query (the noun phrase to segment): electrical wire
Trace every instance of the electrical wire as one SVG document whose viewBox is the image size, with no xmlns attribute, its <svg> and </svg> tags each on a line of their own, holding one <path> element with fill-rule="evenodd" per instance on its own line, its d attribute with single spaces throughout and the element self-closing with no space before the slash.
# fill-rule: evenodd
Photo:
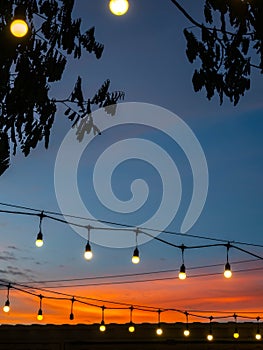
<svg viewBox="0 0 263 350">
<path fill-rule="evenodd" d="M 206 310 L 189 310 L 187 311 L 175 308 L 163 308 L 143 305 L 139 305 L 127 303 L 105 300 L 103 300 L 74 295 L 74 296 L 56 291 L 57 292 L 44 289 L 46 293 L 59 295 L 61 296 L 55 296 L 39 294 L 34 291 L 32 293 L 31 289 L 43 292 L 43 289 L 38 288 L 28 287 L 30 290 L 24 288 L 19 284 L 7 284 L 0 281 L 0 284 L 4 285 L 10 289 L 13 289 L 26 294 L 43 299 L 66 301 L 77 302 L 85 305 L 94 307 L 98 308 L 102 308 L 112 310 L 130 310 L 132 305 L 133 310 L 138 310 L 148 312 L 156 312 L 160 313 L 167 312 L 175 312 L 187 315 L 198 318 L 206 319 L 210 320 L 211 316 L 207 316 L 202 314 L 209 312 Z M 230 311 L 217 310 L 209 311 L 210 314 L 213 313 L 221 316 L 212 316 L 212 319 L 223 319 L 235 317 L 254 319 L 253 317 L 247 315 L 257 314 L 257 320 L 263 312 L 250 311 L 246 311 L 247 316 L 243 314 L 242 310 L 241 312 L 237 311 L 230 315 L 229 316 Z M 100 303 L 100 304 L 94 303 L 90 301 L 95 301 Z M 117 306 L 108 306 L 108 304 L 113 305 L 119 305 Z M 101 304 L 103 302 L 103 307 Z"/>
<path fill-rule="evenodd" d="M 167 270 L 158 270 L 139 273 L 120 274 L 114 275 L 105 275 L 89 277 L 77 278 L 60 279 L 50 280 L 39 280 L 19 282 L 22 284 L 37 284 L 56 283 L 71 282 L 80 281 L 91 280 L 112 279 L 130 277 L 141 276 L 165 273 L 174 273 L 176 269 L 169 269 Z M 203 269 L 215 267 L 222 267 L 223 263 L 217 263 L 219 264 L 215 264 L 196 266 L 191 266 L 186 269 L 190 270 Z M 261 261 L 260 259 L 250 259 L 248 260 L 231 261 L 231 265 L 250 263 Z"/>
<path fill-rule="evenodd" d="M 229 242 L 237 244 L 263 248 L 263 245 L 246 242 L 238 241 L 232 241 L 228 239 L 220 239 L 213 237 L 209 237 L 201 235 L 197 235 L 166 230 L 162 230 L 161 233 L 164 233 L 179 236 L 185 237 L 192 238 L 207 240 L 224 243 L 229 243 Z M 44 212 L 51 215 L 67 217 L 77 219 L 93 222 L 102 223 L 117 226 L 125 227 L 133 230 L 130 225 L 123 223 L 97 219 L 87 218 L 79 216 L 69 214 L 61 213 L 53 211 L 45 210 Z M 43 211 L 43 209 L 38 209 L 30 207 L 0 202 L 0 205 L 19 209 L 28 210 L 32 211 L 36 213 L 39 213 Z M 152 228 L 142 227 L 139 230 L 155 232 L 160 232 L 160 230 Z M 70 223 L 70 224 L 85 228 L 87 228 L 87 225 L 83 225 L 74 223 Z M 69 222 L 65 220 L 59 221 L 64 223 L 69 224 Z M 48 218 L 55 220 L 54 216 Z M 0 212 L 4 212 L 2 209 Z"/>
</svg>

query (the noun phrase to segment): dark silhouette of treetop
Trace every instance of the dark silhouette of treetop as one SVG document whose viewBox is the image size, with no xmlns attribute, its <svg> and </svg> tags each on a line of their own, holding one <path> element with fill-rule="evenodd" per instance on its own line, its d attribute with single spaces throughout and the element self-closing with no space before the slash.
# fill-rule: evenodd
<svg viewBox="0 0 263 350">
<path fill-rule="evenodd" d="M 187 48 L 186 52 L 189 62 L 200 61 L 200 69 L 195 69 L 192 80 L 195 92 L 205 88 L 208 100 L 218 93 L 221 105 L 224 97 L 228 98 L 235 106 L 241 98 L 250 87 L 250 81 L 251 69 L 257 69 L 262 75 L 263 71 L 263 0 L 204 0 L 204 14 L 205 24 L 198 22 L 186 12 L 184 8 L 175 0 L 171 0 L 174 5 L 178 8 L 193 25 L 192 30 L 186 29 L 183 31 L 187 41 Z"/>
<path fill-rule="evenodd" d="M 122 92 L 109 92 L 110 81 L 106 80 L 96 94 L 91 98 L 85 99 L 82 92 L 81 77 L 76 77 L 77 82 L 70 96 L 62 100 L 57 100 L 49 95 L 52 83 L 61 80 L 69 57 L 76 59 L 81 57 L 83 50 L 95 55 L 99 59 L 103 52 L 103 45 L 97 42 L 94 35 L 95 28 L 93 27 L 81 33 L 81 19 L 72 20 L 72 13 L 75 0 L 46 1 L 39 0 L 0 0 L 0 7 L 0 152 L 0 175 L 8 168 L 10 163 L 10 152 L 16 153 L 17 147 L 20 147 L 25 156 L 43 139 L 48 148 L 50 133 L 57 109 L 57 103 L 65 104 L 65 114 L 75 125 L 80 118 L 82 118 L 90 113 L 93 105 L 104 107 L 115 103 L 124 96 Z M 28 33 L 22 37 L 14 37 L 10 31 L 10 25 L 15 18 L 21 18 L 25 20 L 29 28 Z M 86 130 L 99 132 L 93 124 Z"/>
<path fill-rule="evenodd" d="M 72 93 L 67 97 L 60 99 L 51 96 L 52 83 L 61 81 L 69 59 L 79 59 L 84 51 L 99 59 L 103 52 L 103 45 L 96 41 L 94 26 L 83 32 L 81 28 L 81 19 L 72 19 L 72 12 L 76 0 L 0 0 L 0 175 L 10 166 L 10 153 L 15 154 L 18 147 L 26 157 L 43 139 L 47 149 L 58 103 L 65 106 L 65 115 L 77 128 L 77 139 L 81 140 L 86 132 L 100 133 L 94 124 L 91 113 L 94 107 L 107 107 L 115 104 L 124 97 L 123 91 L 110 92 L 110 81 L 106 80 L 93 97 L 85 98 L 82 89 L 82 77 L 77 77 Z M 196 20 L 175 0 L 170 0 L 189 21 L 192 27 L 183 30 L 187 43 L 186 54 L 190 63 L 200 64 L 194 71 L 192 79 L 195 92 L 205 89 L 209 101 L 215 94 L 219 96 L 220 105 L 226 97 L 235 105 L 250 87 L 251 69 L 263 73 L 263 0 L 206 0 L 202 2 L 204 17 L 203 23 Z M 10 26 L 16 18 L 27 22 L 28 31 L 22 35 L 15 36 L 11 33 Z M 114 114 L 114 106 L 106 109 L 108 114 Z"/>
</svg>

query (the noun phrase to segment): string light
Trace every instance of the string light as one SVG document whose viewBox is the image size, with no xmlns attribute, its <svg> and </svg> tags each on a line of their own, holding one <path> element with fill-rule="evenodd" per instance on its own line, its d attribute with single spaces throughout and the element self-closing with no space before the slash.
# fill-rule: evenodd
<svg viewBox="0 0 263 350">
<path fill-rule="evenodd" d="M 7 313 L 10 311 L 10 303 L 9 296 L 11 285 L 9 284 L 7 288 L 7 299 L 3 308 L 3 310 L 6 314 Z"/>
<path fill-rule="evenodd" d="M 186 269 L 184 263 L 184 249 L 192 249 L 209 248 L 222 246 L 227 247 L 227 262 L 225 266 L 225 270 L 224 274 L 226 278 L 230 278 L 232 274 L 230 266 L 228 259 L 228 252 L 230 247 L 236 249 L 252 256 L 260 260 L 263 260 L 263 257 L 251 252 L 241 248 L 233 245 L 228 242 L 227 245 L 222 243 L 206 245 L 192 246 L 186 246 L 184 245 L 178 246 L 170 242 L 169 242 L 145 232 L 145 230 L 155 231 L 156 230 L 144 228 L 144 231 L 138 228 L 135 230 L 131 228 L 127 229 L 128 230 L 135 231 L 136 235 L 136 247 L 132 259 L 133 263 L 137 263 L 140 261 L 138 248 L 137 237 L 139 232 L 143 234 L 147 235 L 161 242 L 177 248 L 181 249 L 182 253 L 183 263 L 181 266 L 179 276 L 180 279 L 186 279 Z M 8 213 L 13 214 L 20 214 L 33 216 L 37 216 L 40 218 L 39 225 L 39 232 L 37 236 L 36 245 L 39 247 L 43 245 L 43 236 L 41 227 L 43 218 L 48 218 L 65 224 L 69 224 L 85 228 L 89 227 L 89 232 L 91 227 L 92 226 L 83 225 L 71 222 L 71 223 L 65 220 L 53 217 L 41 211 L 41 213 L 24 212 L 18 211 L 14 211 L 0 210 L 0 212 Z M 19 206 L 0 203 L 2 205 L 10 206 L 18 208 L 30 209 L 32 211 L 36 211 L 38 210 Z M 92 253 L 90 247 L 89 242 L 87 242 L 86 249 L 87 250 L 86 255 L 90 257 Z M 196 238 L 203 239 L 211 239 L 206 237 L 197 236 L 191 235 L 187 235 Z M 261 247 L 260 245 L 251 244 L 251 243 L 238 242 L 238 244 L 252 245 L 256 246 Z M 124 224 L 112 223 L 112 224 L 125 226 Z M 173 232 L 167 231 L 162 231 L 167 233 L 171 233 Z M 99 222 L 99 221 L 103 222 L 103 220 L 94 220 Z M 211 238 L 213 241 L 218 239 Z M 92 228 L 96 229 L 98 227 L 92 227 Z M 59 215 L 58 212 L 54 214 Z M 225 240 L 219 240 L 220 242 Z M 131 281 L 127 282 L 131 284 Z M 142 280 L 137 282 L 143 282 Z M 117 283 L 123 283 L 122 281 Z M 192 277 L 197 277 L 196 275 Z"/>
<path fill-rule="evenodd" d="M 136 245 L 133 253 L 132 259 L 132 263 L 134 264 L 138 264 L 140 261 L 138 246 L 138 239 L 139 229 L 136 229 L 135 232 L 136 241 Z"/>
<path fill-rule="evenodd" d="M 109 8 L 112 13 L 117 16 L 121 16 L 125 14 L 128 10 L 129 8 L 129 4 L 128 0 L 110 0 L 109 3 Z"/>
<path fill-rule="evenodd" d="M 70 320 L 74 320 L 73 306 L 74 306 L 75 299 L 74 296 L 71 300 L 71 309 L 69 318 Z"/>
<path fill-rule="evenodd" d="M 230 246 L 229 242 L 226 247 L 227 247 L 227 261 L 225 265 L 224 276 L 224 277 L 228 279 L 232 277 L 232 273 L 230 265 L 228 259 L 228 255 L 230 247 Z"/>
<path fill-rule="evenodd" d="M 262 338 L 260 330 L 260 325 L 259 320 L 260 322 L 260 318 L 258 315 L 257 320 L 257 332 L 255 336 L 256 341 L 257 340 L 261 340 Z"/>
<path fill-rule="evenodd" d="M 10 305 L 9 298 L 9 290 L 12 288 L 18 291 L 35 296 L 39 297 L 40 303 L 39 313 L 38 314 L 43 316 L 42 309 L 42 301 L 43 297 L 56 300 L 71 300 L 71 308 L 70 319 L 73 320 L 74 319 L 73 310 L 73 306 L 74 302 L 79 302 L 86 305 L 101 308 L 102 312 L 102 320 L 100 326 L 100 331 L 103 332 L 106 330 L 104 319 L 104 311 L 106 307 L 94 304 L 90 302 L 86 303 L 83 299 L 93 300 L 121 305 L 128 305 L 125 303 L 121 302 L 105 301 L 92 298 L 78 296 L 79 300 L 74 297 L 69 299 L 65 297 L 69 295 L 61 292 L 48 291 L 49 293 L 53 293 L 62 295 L 64 297 L 53 296 L 55 297 L 49 296 L 37 295 L 34 291 L 37 290 L 41 290 L 40 288 L 24 286 L 26 289 L 19 288 L 10 283 L 6 286 L 6 282 L 0 280 L 0 285 L 8 287 L 7 296 L 8 306 Z M 190 315 L 195 317 L 206 318 L 210 319 L 210 324 L 209 333 L 206 337 L 208 341 L 212 341 L 214 339 L 212 329 L 212 321 L 214 318 L 213 316 L 208 317 L 201 314 L 196 314 L 197 310 L 191 312 L 195 312 L 193 313 L 186 311 L 184 312 L 180 310 L 176 309 L 158 309 L 157 311 L 155 307 L 146 306 L 138 305 L 136 307 L 132 306 L 127 307 L 130 311 L 130 321 L 129 326 L 134 327 L 135 332 L 135 328 L 132 319 L 132 313 L 134 309 L 136 309 L 147 312 L 152 312 L 156 310 L 158 313 L 158 326 L 155 333 L 159 336 L 163 334 L 163 330 L 161 326 L 161 322 L 160 317 L 161 312 L 173 311 L 174 312 L 184 313 L 186 317 L 186 326 L 184 332 L 184 334 L 187 338 L 190 334 L 189 327 L 189 323 L 188 316 Z M 237 339 L 239 338 L 239 334 L 237 326 L 237 315 L 235 312 L 234 315 L 223 316 L 217 316 L 216 318 L 227 318 L 234 317 L 236 325 L 233 337 Z M 256 319 L 258 324 L 257 325 L 257 333 L 254 335 L 256 340 L 261 340 L 261 336 L 260 332 L 259 323 L 260 318 L 259 315 Z M 216 313 L 227 313 L 227 311 L 213 311 Z M 253 318 L 248 316 L 243 316 L 239 314 L 239 317 L 246 318 Z M 118 309 L 115 307 L 107 307 L 110 309 Z M 255 311 L 247 311 L 247 313 L 255 313 Z M 198 311 L 201 313 L 208 312 L 206 311 Z M 121 309 L 125 309 L 123 306 Z M 30 291 L 31 288 L 33 291 Z M 133 332 L 129 330 L 131 333 Z"/>
<path fill-rule="evenodd" d="M 188 312 L 185 312 L 186 320 L 186 327 L 184 331 L 184 336 L 187 337 L 191 334 L 190 333 L 188 321 L 188 314 L 189 316 Z"/>
<path fill-rule="evenodd" d="M 43 212 L 43 210 L 39 215 L 40 220 L 39 221 L 39 233 L 37 235 L 36 242 L 35 240 L 35 245 L 39 248 L 43 246 L 43 242 L 42 225 L 42 221 L 44 216 L 45 216 Z"/>
<path fill-rule="evenodd" d="M 239 338 L 239 333 L 237 325 L 237 315 L 235 314 L 233 315 L 235 322 L 236 326 L 235 324 L 235 329 L 233 335 L 234 338 L 237 339 Z"/>
<path fill-rule="evenodd" d="M 212 328 L 212 324 L 213 316 L 210 316 L 209 319 L 210 319 L 209 330 L 209 334 L 207 335 L 207 339 L 208 341 L 212 341 L 214 337 L 213 338 Z"/>
<path fill-rule="evenodd" d="M 87 243 L 85 248 L 84 257 L 86 260 L 90 261 L 93 257 L 93 253 L 91 249 L 90 242 L 90 234 L 91 226 L 87 226 L 88 232 L 88 238 Z"/>
<path fill-rule="evenodd" d="M 163 334 L 163 331 L 161 327 L 160 314 L 161 316 L 161 311 L 159 308 L 158 313 L 158 325 L 156 330 L 156 334 L 159 336 Z"/>
<path fill-rule="evenodd" d="M 99 328 L 100 332 L 104 332 L 106 331 L 106 327 L 104 319 L 104 316 L 105 306 L 103 306 L 101 307 L 102 313 L 102 318 L 101 323 Z"/>
<path fill-rule="evenodd" d="M 128 329 L 130 333 L 136 332 L 135 331 L 135 326 L 133 322 L 132 317 L 133 309 L 134 309 L 132 305 L 130 308 L 130 318 L 129 327 Z"/>
<path fill-rule="evenodd" d="M 28 26 L 25 20 L 21 19 L 16 19 L 12 21 L 10 26 L 10 30 L 13 36 L 20 38 L 25 37 L 28 32 Z"/>
<path fill-rule="evenodd" d="M 181 246 L 182 258 L 182 264 L 180 268 L 179 274 L 178 276 L 180 280 L 182 280 L 186 279 L 186 270 L 184 262 L 184 252 L 185 246 L 183 245 Z"/>
<path fill-rule="evenodd" d="M 14 17 L 10 25 L 10 31 L 12 35 L 18 38 L 22 38 L 26 36 L 28 32 L 28 25 L 26 21 L 25 10 L 25 8 L 24 7 L 20 5 L 15 8 Z"/>
<path fill-rule="evenodd" d="M 43 319 L 42 305 L 42 301 L 43 297 L 42 295 L 39 295 L 40 303 L 38 312 L 37 316 L 37 320 L 40 321 L 44 320 Z"/>
</svg>

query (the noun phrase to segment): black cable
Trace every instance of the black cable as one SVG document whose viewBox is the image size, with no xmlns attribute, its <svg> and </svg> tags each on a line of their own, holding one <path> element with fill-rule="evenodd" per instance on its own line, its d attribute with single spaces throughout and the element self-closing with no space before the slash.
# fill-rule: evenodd
<svg viewBox="0 0 263 350">
<path fill-rule="evenodd" d="M 78 219 L 101 223 L 129 228 L 131 227 L 130 225 L 121 223 L 104 220 L 95 219 L 87 218 L 82 217 L 68 214 L 60 213 L 52 211 L 45 210 L 45 213 L 49 214 L 54 215 L 73 218 Z M 221 239 L 210 237 L 185 233 L 173 232 L 174 231 L 165 230 L 160 231 L 164 233 L 181 236 L 191 238 L 201 239 L 225 243 L 229 243 L 229 239 Z M 24 206 L 11 204 L 0 202 L 0 205 L 16 208 L 20 209 L 33 211 L 38 212 L 44 211 L 42 210 Z M 245 242 L 237 241 L 232 241 L 230 242 L 242 245 L 251 245 L 249 246 L 259 247 L 263 248 L 263 245 Z M 159 231 L 161 230 L 150 228 L 142 227 L 139 229 L 155 232 L 161 232 Z M 88 226 L 84 225 L 80 225 L 79 227 L 87 228 L 86 227 Z M 69 222 L 65 220 L 60 221 L 68 224 Z M 54 220 L 56 219 L 52 217 L 53 221 Z M 74 223 L 71 224 L 74 225 Z"/>
</svg>

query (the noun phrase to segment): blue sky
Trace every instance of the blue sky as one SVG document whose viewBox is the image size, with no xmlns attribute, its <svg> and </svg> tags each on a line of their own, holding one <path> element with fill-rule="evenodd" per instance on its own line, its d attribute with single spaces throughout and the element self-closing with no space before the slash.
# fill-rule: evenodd
<svg viewBox="0 0 263 350">
<path fill-rule="evenodd" d="M 105 44 L 104 56 L 99 60 L 85 53 L 80 61 L 70 61 L 63 81 L 52 88 L 51 93 L 59 97 L 68 96 L 78 75 L 82 76 L 87 95 L 92 95 L 104 80 L 110 78 L 113 89 L 126 91 L 125 102 L 145 102 L 163 107 L 178 115 L 192 130 L 198 139 L 205 153 L 209 172 L 209 187 L 207 199 L 203 212 L 189 233 L 261 244 L 263 223 L 262 204 L 263 143 L 262 138 L 263 124 L 262 79 L 258 72 L 253 72 L 251 88 L 235 107 L 226 100 L 221 107 L 216 96 L 209 102 L 203 93 L 194 93 L 191 78 L 195 66 L 188 63 L 185 53 L 186 45 L 182 30 L 190 25 L 169 0 L 152 0 L 130 1 L 130 11 L 124 17 L 116 17 L 109 13 L 106 0 L 84 1 L 76 0 L 75 17 L 82 16 L 83 28 L 95 25 L 97 40 Z M 42 250 L 36 250 L 34 242 L 38 229 L 38 218 L 1 214 L 0 222 L 1 233 L 1 267 L 3 278 L 19 281 L 70 278 L 134 272 L 136 268 L 130 264 L 131 248 L 115 249 L 95 246 L 95 259 L 90 264 L 83 260 L 84 239 L 68 226 L 44 219 L 43 226 L 45 245 Z M 63 109 L 59 108 L 50 141 L 49 149 L 45 150 L 41 143 L 26 159 L 19 153 L 13 158 L 11 167 L 0 178 L 1 202 L 23 205 L 42 210 L 59 211 L 54 188 L 54 165 L 59 146 L 71 126 L 63 114 Z M 129 183 L 136 175 L 149 180 L 150 196 L 143 214 L 139 214 L 139 221 L 150 215 L 160 197 L 160 180 L 157 173 L 145 164 L 135 160 L 117 169 L 113 184 L 120 199 L 127 199 L 130 193 Z M 175 159 L 178 169 L 182 173 L 183 187 L 182 207 L 175 219 L 167 228 L 177 232 L 190 197 L 191 177 L 189 166 L 179 148 L 166 140 L 163 135 L 142 128 L 136 133 L 160 143 Z M 180 252 L 157 242 L 151 242 L 141 246 L 142 261 L 136 272 L 178 268 L 181 262 Z M 138 218 L 101 211 L 95 200 L 89 201 L 92 158 L 84 154 L 81 161 L 78 176 L 81 195 L 86 205 L 90 205 L 97 218 L 126 223 L 134 219 L 136 226 Z M 192 266 L 225 262 L 225 248 L 204 251 L 186 252 L 187 263 Z M 119 128 L 101 136 L 93 142 L 97 151 L 123 133 L 135 132 Z M 200 19 L 203 1 L 198 0 L 186 6 L 194 18 Z M 164 239 L 170 240 L 177 244 L 193 244 L 199 241 L 162 235 Z M 240 260 L 248 256 L 230 251 L 231 258 Z M 262 249 L 252 249 L 262 255 Z M 147 295 L 143 302 L 147 304 Z"/>
</svg>

